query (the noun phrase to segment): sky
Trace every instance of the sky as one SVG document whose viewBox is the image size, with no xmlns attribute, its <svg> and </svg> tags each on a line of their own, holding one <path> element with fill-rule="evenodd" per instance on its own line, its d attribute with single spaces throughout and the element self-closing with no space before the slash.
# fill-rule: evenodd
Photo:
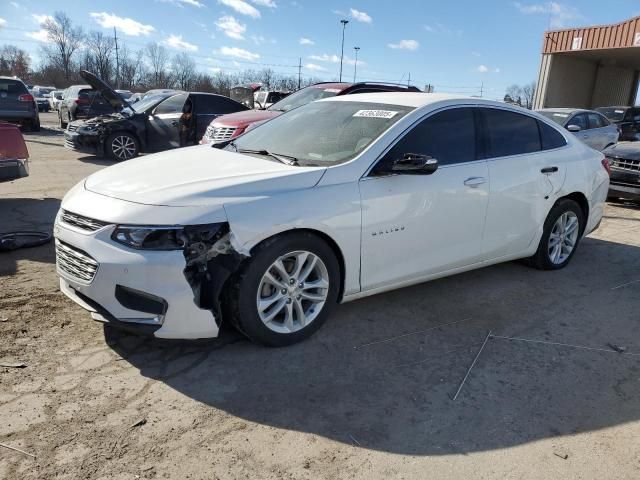
<svg viewBox="0 0 640 480">
<path fill-rule="evenodd" d="M 97 30 L 112 34 L 114 25 L 121 41 L 131 50 L 143 48 L 148 42 L 160 42 L 172 52 L 187 52 L 193 56 L 199 70 L 210 73 L 222 70 L 231 73 L 250 68 L 256 69 L 269 68 L 284 74 L 297 75 L 300 61 L 303 77 L 338 80 L 343 18 L 349 21 L 345 29 L 343 79 L 353 81 L 355 62 L 354 46 L 358 48 L 357 80 L 410 82 L 421 88 L 430 83 L 437 92 L 457 93 L 501 99 L 508 85 L 529 83 L 537 77 L 543 33 L 550 29 L 618 22 L 640 14 L 640 2 L 636 0 L 568 0 L 560 2 L 496 0 L 421 1 L 417 0 L 378 1 L 258 0 L 0 0 L 0 45 L 10 43 L 27 50 L 36 64 L 39 60 L 39 47 L 45 38 L 39 24 L 56 11 L 63 11 L 86 30 Z"/>
</svg>

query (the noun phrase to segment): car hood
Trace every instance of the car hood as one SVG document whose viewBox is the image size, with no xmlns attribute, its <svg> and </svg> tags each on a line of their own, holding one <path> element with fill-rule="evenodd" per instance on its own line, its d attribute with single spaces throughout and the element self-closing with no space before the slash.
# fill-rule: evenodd
<svg viewBox="0 0 640 480">
<path fill-rule="evenodd" d="M 640 142 L 620 142 L 604 150 L 603 153 L 608 156 L 630 160 L 640 160 L 640 145 L 637 144 Z"/>
<path fill-rule="evenodd" d="M 125 107 L 130 106 L 128 102 L 125 100 L 106 83 L 92 73 L 85 70 L 81 70 L 80 75 L 93 89 L 100 92 L 105 100 L 117 111 L 118 111 Z"/>
<path fill-rule="evenodd" d="M 233 126 L 238 128 L 247 126 L 253 123 L 268 120 L 280 115 L 283 112 L 263 110 L 248 110 L 225 115 L 217 118 L 213 123 L 217 124 L 223 124 L 229 126 Z"/>
<path fill-rule="evenodd" d="M 85 188 L 91 192 L 140 204 L 181 207 L 218 205 L 233 202 L 240 202 L 260 196 L 270 196 L 280 192 L 310 188 L 316 185 L 323 175 L 325 168 L 311 167 L 297 167 L 283 164 L 263 158 L 215 149 L 207 145 L 203 145 L 164 152 L 127 161 L 99 171 L 86 179 Z"/>
</svg>

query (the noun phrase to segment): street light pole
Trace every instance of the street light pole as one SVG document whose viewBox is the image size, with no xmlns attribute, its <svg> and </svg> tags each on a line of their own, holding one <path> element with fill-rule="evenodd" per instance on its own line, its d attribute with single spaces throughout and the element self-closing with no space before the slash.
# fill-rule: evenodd
<svg viewBox="0 0 640 480">
<path fill-rule="evenodd" d="M 345 19 L 343 19 L 339 22 L 343 25 L 342 38 L 341 54 L 340 63 L 340 72 L 339 81 L 342 82 L 343 61 L 344 53 L 344 42 L 346 25 L 350 22 L 349 21 Z"/>
<path fill-rule="evenodd" d="M 358 57 L 358 53 L 360 49 L 360 47 L 356 47 L 358 46 L 354 47 L 355 53 L 354 73 L 354 78 L 353 82 L 355 83 L 356 81 L 357 67 Z"/>
</svg>

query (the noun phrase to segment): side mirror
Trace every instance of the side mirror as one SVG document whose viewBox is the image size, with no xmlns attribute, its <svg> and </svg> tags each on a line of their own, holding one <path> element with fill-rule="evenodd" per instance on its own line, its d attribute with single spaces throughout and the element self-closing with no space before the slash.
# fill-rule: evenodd
<svg viewBox="0 0 640 480">
<path fill-rule="evenodd" d="M 391 170 L 393 173 L 404 174 L 429 175 L 434 173 L 438 167 L 438 161 L 430 156 L 421 154 L 405 153 L 403 157 L 394 161 Z"/>
<path fill-rule="evenodd" d="M 576 133 L 581 131 L 581 127 L 577 125 L 573 124 L 571 124 L 566 127 L 568 131 L 573 132 L 571 133 Z"/>
</svg>

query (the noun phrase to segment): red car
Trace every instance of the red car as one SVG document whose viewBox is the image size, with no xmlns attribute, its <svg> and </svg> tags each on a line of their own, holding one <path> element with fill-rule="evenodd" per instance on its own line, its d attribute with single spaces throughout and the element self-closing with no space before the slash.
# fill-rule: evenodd
<svg viewBox="0 0 640 480">
<path fill-rule="evenodd" d="M 0 182 L 9 181 L 28 176 L 28 162 L 29 154 L 22 134 L 17 126 L 7 123 L 0 122 Z"/>
<path fill-rule="evenodd" d="M 304 88 L 275 103 L 265 110 L 254 110 L 239 112 L 218 117 L 210 123 L 200 143 L 205 144 L 211 143 L 216 144 L 221 143 L 237 137 L 246 131 L 250 127 L 254 127 L 283 113 L 316 100 L 333 96 L 363 93 L 386 92 L 421 92 L 417 87 L 403 85 L 371 82 L 345 83 L 324 82 L 312 85 Z"/>
</svg>

